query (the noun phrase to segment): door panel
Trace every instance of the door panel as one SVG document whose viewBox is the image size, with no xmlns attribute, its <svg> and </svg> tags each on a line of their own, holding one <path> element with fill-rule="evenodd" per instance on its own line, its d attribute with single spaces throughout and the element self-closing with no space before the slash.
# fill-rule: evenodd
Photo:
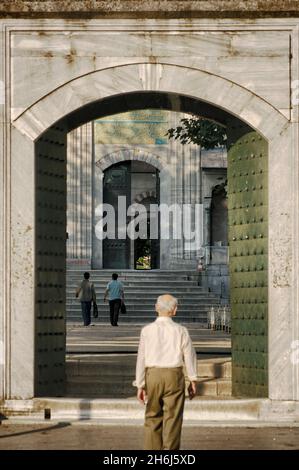
<svg viewBox="0 0 299 470">
<path fill-rule="evenodd" d="M 232 370 L 233 396 L 260 397 L 268 397 L 268 391 L 268 146 L 266 141 L 257 133 L 243 126 L 237 126 L 228 131 L 229 144 L 228 157 L 228 197 L 229 219 L 229 246 L 232 319 Z"/>
<path fill-rule="evenodd" d="M 115 240 L 106 238 L 103 241 L 103 268 L 128 269 L 130 261 L 130 242 L 129 238 L 123 239 L 118 239 L 118 196 L 126 196 L 126 210 L 130 204 L 131 198 L 131 180 L 130 176 L 131 172 L 131 162 L 125 162 L 113 166 L 107 169 L 104 174 L 103 191 L 103 202 L 110 204 L 114 207 L 116 223 L 115 226 L 116 232 L 116 236 Z"/>
<path fill-rule="evenodd" d="M 35 303 L 35 396 L 59 396 L 64 394 L 65 380 L 65 345 L 66 341 L 65 316 L 66 258 L 66 132 L 62 127 L 54 126 L 36 142 L 36 280 Z"/>
</svg>

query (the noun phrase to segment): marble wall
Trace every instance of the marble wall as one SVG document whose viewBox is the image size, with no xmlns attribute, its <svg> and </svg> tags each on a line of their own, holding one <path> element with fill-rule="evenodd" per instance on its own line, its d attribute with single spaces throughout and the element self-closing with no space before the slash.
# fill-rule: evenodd
<svg viewBox="0 0 299 470">
<path fill-rule="evenodd" d="M 92 255 L 92 222 L 93 203 L 92 199 L 93 165 L 93 146 L 92 123 L 89 123 L 76 129 L 68 134 L 67 146 L 67 265 L 73 269 L 87 269 L 91 267 L 90 263 Z"/>
</svg>

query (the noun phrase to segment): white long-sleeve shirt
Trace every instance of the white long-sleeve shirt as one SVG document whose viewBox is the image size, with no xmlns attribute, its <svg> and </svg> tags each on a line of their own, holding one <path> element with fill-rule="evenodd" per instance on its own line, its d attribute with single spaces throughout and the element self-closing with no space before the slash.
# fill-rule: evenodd
<svg viewBox="0 0 299 470">
<path fill-rule="evenodd" d="M 197 381 L 197 365 L 196 354 L 190 337 L 187 329 L 172 320 L 172 318 L 160 316 L 152 323 L 144 327 L 141 331 L 136 368 L 136 381 L 132 384 L 139 388 L 143 388 L 145 384 L 145 368 L 150 367 L 169 368 L 182 366 L 185 364 L 186 370 L 189 380 L 193 381 Z"/>
</svg>

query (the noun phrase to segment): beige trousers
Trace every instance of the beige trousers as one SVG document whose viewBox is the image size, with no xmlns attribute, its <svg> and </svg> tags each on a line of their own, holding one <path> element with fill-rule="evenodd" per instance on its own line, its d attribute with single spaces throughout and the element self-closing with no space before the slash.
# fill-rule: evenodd
<svg viewBox="0 0 299 470">
<path fill-rule="evenodd" d="M 145 450 L 161 450 L 165 449 L 172 450 L 177 450 L 180 446 L 181 430 L 182 426 L 185 395 L 185 380 L 182 367 L 176 368 L 146 368 L 145 380 L 146 390 L 148 400 L 145 414 L 144 447 Z"/>
</svg>

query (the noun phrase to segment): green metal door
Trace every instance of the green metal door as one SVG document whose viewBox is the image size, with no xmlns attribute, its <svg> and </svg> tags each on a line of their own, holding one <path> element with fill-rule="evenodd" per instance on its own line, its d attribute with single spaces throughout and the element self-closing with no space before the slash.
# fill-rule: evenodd
<svg viewBox="0 0 299 470">
<path fill-rule="evenodd" d="M 229 230 L 230 285 L 232 313 L 232 388 L 234 396 L 258 397 L 268 397 L 268 391 L 268 146 L 266 141 L 256 132 L 245 126 L 238 125 L 228 129 L 228 188 Z"/>
<path fill-rule="evenodd" d="M 65 356 L 66 334 L 65 318 L 66 264 L 66 137 L 66 129 L 60 126 L 53 126 L 37 141 L 36 146 L 36 259 L 35 318 L 35 396 L 63 396 L 65 389 Z"/>
<path fill-rule="evenodd" d="M 131 162 L 129 161 L 114 165 L 106 170 L 104 174 L 103 193 L 103 199 L 104 203 L 113 206 L 115 213 L 115 239 L 107 238 L 103 239 L 103 268 L 122 269 L 128 269 L 130 266 L 130 241 L 128 237 L 120 238 L 118 233 L 119 225 L 124 215 L 125 219 L 121 228 L 123 233 L 126 233 L 126 225 L 127 221 L 126 214 L 119 214 L 119 208 L 118 206 L 119 196 L 124 196 L 126 199 L 126 213 L 131 201 Z"/>
</svg>

